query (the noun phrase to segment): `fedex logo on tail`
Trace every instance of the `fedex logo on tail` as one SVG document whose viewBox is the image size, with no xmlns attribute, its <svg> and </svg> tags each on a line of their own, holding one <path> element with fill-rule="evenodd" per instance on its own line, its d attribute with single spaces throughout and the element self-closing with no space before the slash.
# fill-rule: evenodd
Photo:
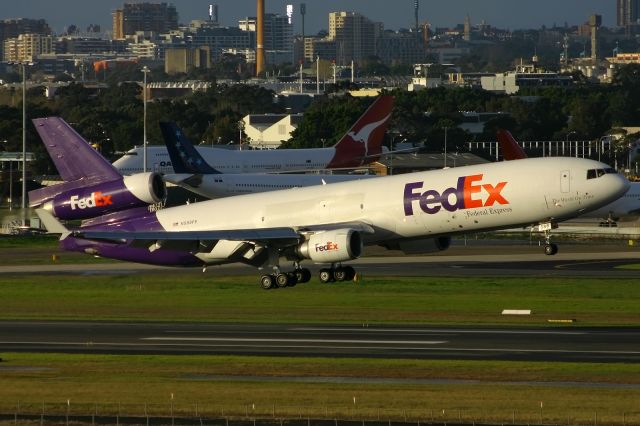
<svg viewBox="0 0 640 426">
<path fill-rule="evenodd" d="M 501 193 L 508 182 L 500 182 L 495 185 L 488 183 L 481 183 L 484 174 L 459 177 L 456 187 L 447 188 L 441 193 L 432 189 L 421 192 L 424 182 L 414 182 L 405 184 L 404 195 L 404 208 L 405 216 L 414 216 L 414 202 L 418 202 L 422 212 L 429 214 L 436 214 L 442 209 L 452 212 L 459 210 L 489 207 L 498 204 L 505 205 L 510 203 Z"/>
<path fill-rule="evenodd" d="M 77 208 L 82 209 L 95 207 L 100 206 L 105 206 L 113 204 L 112 199 L 112 195 L 102 195 L 103 192 L 97 191 L 91 193 L 90 197 L 80 198 L 77 196 L 72 196 L 69 201 L 70 201 L 71 210 L 75 210 Z"/>
</svg>

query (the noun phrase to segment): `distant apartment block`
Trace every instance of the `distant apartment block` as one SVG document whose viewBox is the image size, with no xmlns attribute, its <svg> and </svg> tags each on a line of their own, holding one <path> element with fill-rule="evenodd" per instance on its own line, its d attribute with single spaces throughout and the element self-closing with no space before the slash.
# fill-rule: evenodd
<svg viewBox="0 0 640 426">
<path fill-rule="evenodd" d="M 398 33 L 391 31 L 385 31 L 377 41 L 376 48 L 377 55 L 383 63 L 390 64 L 408 64 L 424 62 L 427 54 L 425 45 L 421 38 L 417 40 L 414 33 Z"/>
<path fill-rule="evenodd" d="M 15 38 L 8 39 L 4 41 L 4 47 L 3 60 L 15 62 L 32 61 L 40 54 L 49 54 L 53 52 L 53 47 L 52 36 L 48 35 L 34 34 L 22 34 Z"/>
<path fill-rule="evenodd" d="M 0 57 L 3 57 L 2 52 L 4 41 L 11 38 L 16 38 L 21 34 L 36 34 L 49 35 L 51 34 L 51 30 L 47 23 L 44 19 L 33 19 L 21 18 L 19 19 L 10 19 L 0 20 Z"/>
<path fill-rule="evenodd" d="M 364 16 L 354 12 L 333 12 L 329 14 L 329 39 L 335 40 L 337 57 L 335 59 L 337 63 L 342 65 L 350 63 L 352 60 L 358 62 L 366 58 L 376 54 L 376 40 L 382 32 L 382 23 L 375 23 Z"/>
<path fill-rule="evenodd" d="M 638 20 L 640 19 L 640 0 L 617 0 L 617 26 L 622 27 L 626 27 L 632 25 L 638 24 Z"/>
<path fill-rule="evenodd" d="M 178 28 L 178 15 L 175 5 L 164 3 L 148 3 L 125 3 L 121 9 L 118 9 L 113 12 L 113 39 L 123 39 L 128 35 L 132 35 L 139 31 L 151 31 L 157 33 L 165 33 Z"/>
<path fill-rule="evenodd" d="M 360 62 L 368 57 L 376 55 L 376 43 L 382 33 L 383 27 L 381 23 L 375 23 L 364 16 L 354 12 L 331 12 L 329 16 L 329 35 L 324 38 L 305 38 L 305 60 L 313 62 L 318 56 L 322 59 L 335 60 L 337 64 L 342 65 L 350 64 L 351 61 Z"/>
<path fill-rule="evenodd" d="M 265 58 L 268 63 L 276 64 L 283 63 L 293 63 L 293 26 L 289 21 L 288 17 L 283 15 L 266 13 L 264 21 L 264 40 Z M 239 20 L 238 27 L 243 31 L 256 33 L 256 17 L 249 17 Z"/>
<path fill-rule="evenodd" d="M 168 74 L 187 73 L 196 68 L 210 68 L 211 64 L 211 54 L 210 49 L 206 46 L 200 46 L 202 47 L 191 48 L 187 47 L 166 49 L 164 57 L 165 59 L 165 72 Z"/>
</svg>

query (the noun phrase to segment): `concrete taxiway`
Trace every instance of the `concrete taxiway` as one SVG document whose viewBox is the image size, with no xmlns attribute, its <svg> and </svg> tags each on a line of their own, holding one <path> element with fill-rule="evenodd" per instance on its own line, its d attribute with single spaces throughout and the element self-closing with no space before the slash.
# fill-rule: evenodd
<svg viewBox="0 0 640 426">
<path fill-rule="evenodd" d="M 333 325 L 237 324 L 82 322 L 37 322 L 1 321 L 0 326 L 0 346 L 6 351 L 130 354 L 208 354 L 347 357 L 441 359 L 601 362 L 640 362 L 640 328 L 484 328 L 388 326 L 365 327 Z"/>
</svg>

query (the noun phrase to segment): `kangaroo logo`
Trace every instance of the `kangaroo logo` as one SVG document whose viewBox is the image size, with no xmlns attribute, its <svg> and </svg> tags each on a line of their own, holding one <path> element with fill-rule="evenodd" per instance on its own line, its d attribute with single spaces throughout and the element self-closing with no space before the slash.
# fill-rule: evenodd
<svg viewBox="0 0 640 426">
<path fill-rule="evenodd" d="M 365 149 L 365 157 L 369 156 L 368 155 L 368 144 L 371 133 L 380 126 L 388 120 L 391 114 L 389 114 L 379 121 L 368 124 L 364 126 L 357 132 L 351 131 L 346 134 L 351 137 L 353 141 L 357 142 L 362 143 Z"/>
</svg>

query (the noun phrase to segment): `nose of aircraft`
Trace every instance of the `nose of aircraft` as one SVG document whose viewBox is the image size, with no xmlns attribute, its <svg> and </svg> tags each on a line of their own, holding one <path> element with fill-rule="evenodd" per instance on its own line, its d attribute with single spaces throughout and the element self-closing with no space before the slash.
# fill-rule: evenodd
<svg viewBox="0 0 640 426">
<path fill-rule="evenodd" d="M 605 176 L 606 180 L 606 184 L 605 188 L 607 193 L 605 196 L 608 202 L 614 201 L 624 195 L 628 191 L 630 187 L 630 183 L 627 178 L 622 175 L 618 173 L 612 173 Z"/>
</svg>

